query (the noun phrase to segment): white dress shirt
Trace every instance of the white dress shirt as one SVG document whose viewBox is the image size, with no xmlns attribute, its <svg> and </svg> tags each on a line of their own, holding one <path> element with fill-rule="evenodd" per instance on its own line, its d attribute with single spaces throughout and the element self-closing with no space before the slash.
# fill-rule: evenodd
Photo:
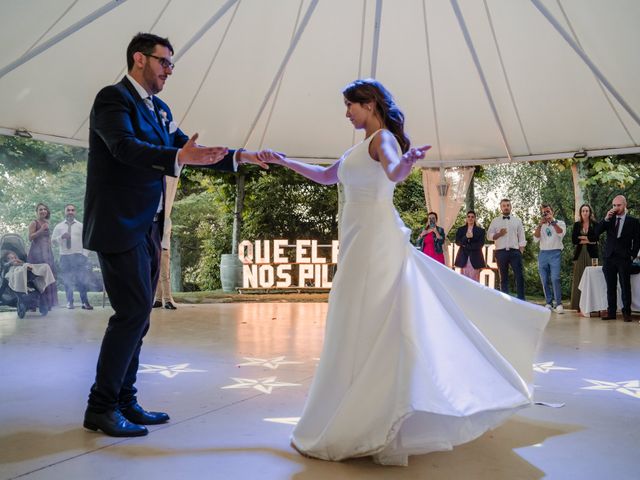
<svg viewBox="0 0 640 480">
<path fill-rule="evenodd" d="M 88 251 L 83 248 L 82 236 L 83 224 L 74 219 L 72 223 L 70 224 L 65 220 L 56 225 L 52 233 L 52 241 L 58 243 L 61 257 L 63 255 L 77 254 L 79 253 L 88 256 Z M 62 234 L 69 232 L 70 228 L 71 242 L 70 247 L 67 247 L 67 240 L 62 238 Z"/>
<path fill-rule="evenodd" d="M 526 241 L 525 234 L 522 222 L 519 218 L 512 214 L 510 214 L 508 219 L 503 218 L 503 214 L 492 221 L 487 232 L 487 239 L 495 242 L 495 246 L 496 250 L 503 250 L 518 249 L 526 246 Z M 493 237 L 503 228 L 506 228 L 508 233 L 496 239 Z"/>
<path fill-rule="evenodd" d="M 563 243 L 562 241 L 566 233 L 566 223 L 560 220 L 556 220 L 557 224 L 561 229 L 562 233 L 557 233 L 553 225 L 546 223 L 540 227 L 540 237 L 533 236 L 534 242 L 539 243 L 540 245 L 540 250 L 563 250 Z"/>
</svg>

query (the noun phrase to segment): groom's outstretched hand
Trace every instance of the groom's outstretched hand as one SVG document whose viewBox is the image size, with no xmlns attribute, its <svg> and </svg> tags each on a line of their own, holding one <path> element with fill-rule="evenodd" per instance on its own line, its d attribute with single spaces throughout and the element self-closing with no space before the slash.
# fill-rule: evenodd
<svg viewBox="0 0 640 480">
<path fill-rule="evenodd" d="M 180 150 L 178 156 L 178 161 L 179 165 L 211 165 L 216 163 L 223 159 L 228 152 L 228 147 L 207 147 L 196 144 L 198 133 L 195 133 Z"/>
</svg>

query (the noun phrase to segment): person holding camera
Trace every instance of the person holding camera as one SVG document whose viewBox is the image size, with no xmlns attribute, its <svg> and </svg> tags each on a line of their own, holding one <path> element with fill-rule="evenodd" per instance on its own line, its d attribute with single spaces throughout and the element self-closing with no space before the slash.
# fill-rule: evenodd
<svg viewBox="0 0 640 480">
<path fill-rule="evenodd" d="M 523 226 L 522 221 L 511 212 L 512 208 L 510 200 L 505 198 L 500 201 L 500 208 L 502 215 L 493 219 L 487 232 L 487 239 L 495 242 L 495 256 L 498 267 L 500 279 L 500 290 L 504 293 L 509 293 L 508 270 L 510 265 L 514 273 L 516 283 L 517 297 L 522 300 L 525 300 L 525 293 L 522 254 L 527 243 Z"/>
<path fill-rule="evenodd" d="M 437 225 L 438 215 L 434 212 L 428 212 L 427 224 L 420 234 L 417 240 L 417 248 L 426 255 L 445 265 L 444 248 L 445 233 L 443 228 Z"/>
<path fill-rule="evenodd" d="M 553 208 L 547 203 L 541 205 L 541 218 L 534 232 L 534 242 L 539 243 L 540 247 L 538 259 L 538 264 L 539 272 L 545 297 L 546 308 L 553 309 L 555 303 L 555 312 L 559 314 L 564 314 L 564 309 L 562 304 L 561 293 L 560 271 L 561 267 L 561 254 L 563 247 L 563 239 L 566 233 L 566 226 L 564 221 L 555 219 Z"/>
</svg>

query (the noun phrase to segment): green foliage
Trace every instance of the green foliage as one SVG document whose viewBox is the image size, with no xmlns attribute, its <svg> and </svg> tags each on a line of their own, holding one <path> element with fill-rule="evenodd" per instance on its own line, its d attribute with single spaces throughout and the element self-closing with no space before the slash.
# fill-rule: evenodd
<svg viewBox="0 0 640 480">
<path fill-rule="evenodd" d="M 175 202 L 172 211 L 172 238 L 179 240 L 184 290 L 212 290 L 220 288 L 220 276 L 219 267 L 220 255 L 229 252 L 232 220 L 232 205 L 229 197 L 223 194 L 223 178 L 218 179 L 208 176 L 202 176 L 201 192 L 192 194 Z"/>
<path fill-rule="evenodd" d="M 242 233 L 243 239 L 313 238 L 323 242 L 328 242 L 337 237 L 337 186 L 318 185 L 285 168 L 274 166 L 268 171 L 262 171 L 246 182 L 246 194 Z"/>
<path fill-rule="evenodd" d="M 582 186 L 590 187 L 605 186 L 621 189 L 625 189 L 633 185 L 640 177 L 640 155 L 629 155 L 625 156 L 620 156 L 600 157 L 589 159 L 585 162 L 590 172 L 589 177 L 584 180 Z"/>
<path fill-rule="evenodd" d="M 16 171 L 26 169 L 33 169 L 38 171 L 54 173 L 60 171 L 64 165 L 86 160 L 88 151 L 84 148 L 70 146 L 11 136 L 0 136 L 0 166 L 6 171 Z"/>
<path fill-rule="evenodd" d="M 86 176 L 86 162 L 70 163 L 64 162 L 57 172 L 24 167 L 16 170 L 8 168 L 4 165 L 0 165 L 0 233 L 10 232 L 23 234 L 26 239 L 26 230 L 28 225 L 35 217 L 35 205 L 40 202 L 47 204 L 52 212 L 51 223 L 54 224 L 63 220 L 63 213 L 64 207 L 68 202 L 76 205 L 78 209 L 78 218 L 82 218 Z M 24 164 L 28 163 L 26 158 Z"/>
<path fill-rule="evenodd" d="M 427 212 L 425 202 L 424 190 L 422 184 L 422 175 L 419 169 L 415 169 L 402 183 L 398 184 L 394 193 L 394 203 L 404 223 L 412 232 L 412 239 L 416 239 L 420 232 L 425 227 Z"/>
</svg>

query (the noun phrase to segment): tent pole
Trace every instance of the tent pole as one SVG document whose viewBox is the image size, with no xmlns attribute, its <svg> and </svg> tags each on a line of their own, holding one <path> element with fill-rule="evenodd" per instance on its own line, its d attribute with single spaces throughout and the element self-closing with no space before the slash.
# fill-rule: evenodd
<svg viewBox="0 0 640 480">
<path fill-rule="evenodd" d="M 492 96 L 478 56 L 472 41 L 468 30 L 460 9 L 457 0 L 450 0 L 455 14 L 463 34 L 466 43 L 475 65 L 488 101 L 499 131 L 506 153 L 510 160 L 512 159 L 511 150 L 509 146 L 503 126 L 500 120 L 496 106 Z"/>
<path fill-rule="evenodd" d="M 549 10 L 543 5 L 540 0 L 531 0 L 532 3 L 564 39 L 585 63 L 598 79 L 616 99 L 620 104 L 634 120 L 640 126 L 640 118 L 637 114 L 618 92 L 588 56 L 553 16 Z"/>
<path fill-rule="evenodd" d="M 0 79 L 8 73 L 19 67 L 31 59 L 37 56 L 95 20 L 107 13 L 111 10 L 123 4 L 127 0 L 112 0 L 58 34 L 54 36 L 49 40 L 32 49 L 14 61 L 0 69 Z"/>
<path fill-rule="evenodd" d="M 371 73 L 370 77 L 375 78 L 377 71 L 377 63 L 379 47 L 380 27 L 381 22 L 382 4 L 382 0 L 376 0 L 376 4 L 375 19 L 373 37 L 372 57 L 371 64 Z"/>
</svg>

